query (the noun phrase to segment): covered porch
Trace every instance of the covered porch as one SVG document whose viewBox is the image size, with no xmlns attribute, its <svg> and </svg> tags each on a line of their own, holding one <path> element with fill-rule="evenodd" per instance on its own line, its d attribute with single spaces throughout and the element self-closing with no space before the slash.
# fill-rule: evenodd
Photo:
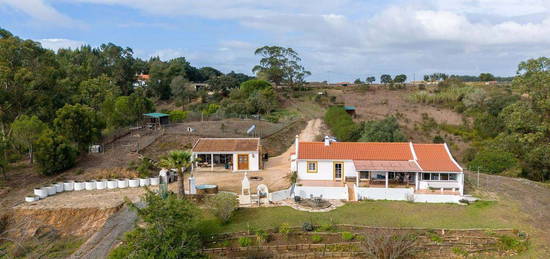
<svg viewBox="0 0 550 259">
<path fill-rule="evenodd" d="M 417 183 L 417 172 L 385 172 L 363 171 L 359 171 L 358 175 L 355 179 L 357 187 L 376 188 L 410 188 L 412 187 L 416 189 Z"/>
<path fill-rule="evenodd" d="M 196 171 L 233 171 L 233 154 L 227 153 L 199 153 L 197 154 L 193 154 L 193 170 Z"/>
</svg>

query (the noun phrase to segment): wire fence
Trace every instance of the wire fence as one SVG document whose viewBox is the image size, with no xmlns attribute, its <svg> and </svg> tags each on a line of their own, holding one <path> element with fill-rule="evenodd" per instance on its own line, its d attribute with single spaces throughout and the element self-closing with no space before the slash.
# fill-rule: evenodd
<svg viewBox="0 0 550 259">
<path fill-rule="evenodd" d="M 484 172 L 480 169 L 472 170 L 468 169 L 464 170 L 464 175 L 465 189 L 466 193 L 477 190 L 484 191 L 489 191 L 493 192 L 499 188 L 500 180 L 499 181 L 500 176 L 494 175 Z"/>
</svg>

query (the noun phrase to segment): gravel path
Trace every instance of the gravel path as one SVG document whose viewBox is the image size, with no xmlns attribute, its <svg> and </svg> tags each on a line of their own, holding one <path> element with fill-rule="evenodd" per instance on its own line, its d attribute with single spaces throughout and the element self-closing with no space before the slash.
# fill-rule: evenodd
<svg viewBox="0 0 550 259">
<path fill-rule="evenodd" d="M 132 229 L 137 218 L 137 213 L 125 205 L 120 211 L 110 217 L 103 227 L 90 238 L 72 255 L 68 258 L 74 259 L 79 258 L 106 258 L 108 254 L 125 232 L 126 232 Z M 143 207 L 143 203 L 139 202 L 136 206 Z"/>
</svg>

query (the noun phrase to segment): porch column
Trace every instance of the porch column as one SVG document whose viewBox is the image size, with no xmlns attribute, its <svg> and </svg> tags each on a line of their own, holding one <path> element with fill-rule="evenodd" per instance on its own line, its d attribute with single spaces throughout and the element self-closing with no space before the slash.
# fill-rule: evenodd
<svg viewBox="0 0 550 259">
<path fill-rule="evenodd" d="M 388 182 L 389 172 L 385 172 L 385 188 L 388 188 Z"/>
<path fill-rule="evenodd" d="M 211 171 L 214 171 L 214 163 L 213 159 L 214 157 L 212 152 L 211 155 Z"/>
<path fill-rule="evenodd" d="M 419 186 L 419 174 L 420 173 L 416 172 L 415 181 L 415 190 L 418 190 L 419 189 L 418 184 Z"/>
<path fill-rule="evenodd" d="M 191 171 L 190 169 L 191 173 L 194 169 L 195 159 L 195 154 L 192 154 L 191 159 Z"/>
</svg>

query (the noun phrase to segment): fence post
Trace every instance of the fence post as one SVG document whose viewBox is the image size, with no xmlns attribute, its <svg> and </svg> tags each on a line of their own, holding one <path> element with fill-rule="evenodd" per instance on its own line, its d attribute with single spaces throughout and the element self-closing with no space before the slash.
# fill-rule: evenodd
<svg viewBox="0 0 550 259">
<path fill-rule="evenodd" d="M 477 187 L 479 190 L 480 184 L 480 172 L 479 167 L 478 165 L 477 174 Z"/>
</svg>

